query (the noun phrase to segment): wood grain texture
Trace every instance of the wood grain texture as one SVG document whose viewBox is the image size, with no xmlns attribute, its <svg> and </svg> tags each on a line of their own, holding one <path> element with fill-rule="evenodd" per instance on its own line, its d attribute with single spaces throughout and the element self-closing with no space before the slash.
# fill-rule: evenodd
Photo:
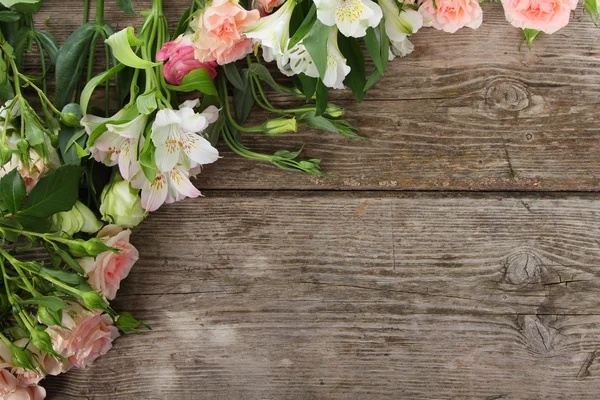
<svg viewBox="0 0 600 400">
<path fill-rule="evenodd" d="M 323 168 L 332 176 L 325 179 L 289 174 L 268 165 L 243 159 L 221 147 L 224 159 L 206 169 L 197 183 L 200 188 L 258 189 L 439 190 L 508 190 L 597 191 L 600 186 L 600 137 L 597 127 L 600 120 L 600 104 L 597 99 L 600 88 L 600 32 L 578 8 L 569 27 L 551 36 L 544 35 L 534 43 L 533 49 L 519 48 L 520 31 L 506 23 L 500 4 L 485 4 L 484 9 L 484 25 L 478 30 L 463 29 L 452 35 L 426 28 L 414 35 L 415 53 L 392 62 L 388 71 L 360 105 L 355 104 L 347 91 L 332 91 L 332 100 L 348 108 L 348 119 L 361 128 L 370 141 L 365 142 L 310 130 L 275 138 L 252 134 L 244 138 L 247 145 L 259 151 L 270 152 L 283 148 L 296 150 L 304 145 L 306 157 L 323 159 Z M 67 0 L 46 5 L 38 20 L 49 17 L 48 28 L 62 40 L 79 25 L 81 1 Z M 115 2 L 107 2 L 107 18 L 118 29 L 137 21 L 117 11 Z M 166 13 L 173 25 L 189 2 L 185 0 L 168 1 Z M 262 124 L 268 116 L 257 112 L 252 121 Z M 149 1 L 136 1 L 137 10 L 149 7 Z M 289 104 L 289 100 L 274 96 L 274 101 L 282 105 Z"/>
<path fill-rule="evenodd" d="M 600 227 L 598 196 L 405 194 L 292 192 L 286 193 L 210 192 L 202 202 L 188 201 L 165 208 L 150 217 L 136 232 L 134 241 L 142 256 L 120 293 L 115 307 L 130 310 L 151 324 L 153 332 L 118 339 L 115 349 L 86 371 L 76 371 L 46 382 L 53 399 L 302 399 L 306 398 L 507 399 L 596 399 L 600 373 L 594 357 L 600 345 L 600 246 L 597 240 Z"/>
</svg>

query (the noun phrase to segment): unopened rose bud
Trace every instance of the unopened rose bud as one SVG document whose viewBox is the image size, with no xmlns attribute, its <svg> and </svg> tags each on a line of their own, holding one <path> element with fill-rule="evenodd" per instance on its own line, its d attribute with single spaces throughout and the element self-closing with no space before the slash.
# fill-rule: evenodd
<svg viewBox="0 0 600 400">
<path fill-rule="evenodd" d="M 298 128 L 297 122 L 295 118 L 276 118 L 278 119 L 273 119 L 264 124 L 264 131 L 266 134 L 273 135 L 285 133 L 290 132 L 297 132 L 297 126 Z"/>
<path fill-rule="evenodd" d="M 146 215 L 145 211 L 141 205 L 141 201 L 138 190 L 132 188 L 129 182 L 125 181 L 117 174 L 113 180 L 113 183 L 106 186 L 102 193 L 101 198 L 100 212 L 104 221 L 127 228 L 131 228 L 136 226 L 142 222 Z"/>
<path fill-rule="evenodd" d="M 30 331 L 31 337 L 31 343 L 38 349 L 45 352 L 53 354 L 55 352 L 52 346 L 51 336 L 46 332 L 44 326 L 40 325 Z"/>
<path fill-rule="evenodd" d="M 17 148 L 19 152 L 23 155 L 26 155 L 27 159 L 29 156 L 29 143 L 24 139 L 19 139 L 17 143 Z"/>
<path fill-rule="evenodd" d="M 39 322 L 45 325 L 50 326 L 61 326 L 62 322 L 62 315 L 61 311 L 54 311 L 44 306 L 38 306 L 37 314 L 37 318 Z"/>
<path fill-rule="evenodd" d="M 81 294 L 82 298 L 86 307 L 91 310 L 107 310 L 107 304 L 105 300 L 97 292 L 92 290 L 92 291 L 85 292 Z"/>
<path fill-rule="evenodd" d="M 83 246 L 87 253 L 87 256 L 94 257 L 104 252 L 109 251 L 114 251 L 111 247 L 107 246 L 103 240 L 96 238 L 92 238 L 84 243 Z"/>
<path fill-rule="evenodd" d="M 75 113 L 71 112 L 66 112 L 61 114 L 61 121 L 66 125 L 72 127 L 79 127 L 80 125 L 79 119 L 77 115 Z"/>
<path fill-rule="evenodd" d="M 12 364 L 16 367 L 22 368 L 26 370 L 35 371 L 36 369 L 33 363 L 33 353 L 26 348 L 21 348 L 13 344 L 10 348 L 11 352 L 11 358 Z"/>
<path fill-rule="evenodd" d="M 11 160 L 12 156 L 12 150 L 5 144 L 0 144 L 0 166 L 3 166 L 7 164 Z"/>
<path fill-rule="evenodd" d="M 331 117 L 336 118 L 342 117 L 345 113 L 345 109 L 338 106 L 334 104 L 328 104 L 327 109 L 326 107 L 325 113 Z"/>
</svg>

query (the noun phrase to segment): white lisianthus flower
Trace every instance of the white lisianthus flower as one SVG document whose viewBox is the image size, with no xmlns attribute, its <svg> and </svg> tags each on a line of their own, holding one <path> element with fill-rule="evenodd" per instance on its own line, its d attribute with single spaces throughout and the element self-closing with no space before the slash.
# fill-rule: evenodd
<svg viewBox="0 0 600 400">
<path fill-rule="evenodd" d="M 324 25 L 331 26 L 336 25 L 344 36 L 349 37 L 362 37 L 366 35 L 367 28 L 377 26 L 382 18 L 382 10 L 377 4 L 370 0 L 314 0 L 317 10 L 317 17 Z"/>
<path fill-rule="evenodd" d="M 271 62 L 283 56 L 287 46 L 289 38 L 289 29 L 291 17 L 296 4 L 295 0 L 288 0 L 274 13 L 268 16 L 261 18 L 258 22 L 246 29 L 244 33 L 247 38 L 250 38 L 261 45 L 263 52 L 263 57 L 267 62 Z"/>
<path fill-rule="evenodd" d="M 327 45 L 327 66 L 325 74 L 322 80 L 325 86 L 334 88 L 335 89 L 344 89 L 343 81 L 350 71 L 352 69 L 346 64 L 346 60 L 341 53 L 339 49 L 337 39 L 338 29 L 334 26 L 329 33 Z"/>
<path fill-rule="evenodd" d="M 380 0 L 379 3 L 383 12 L 385 23 L 385 31 L 391 42 L 395 42 L 399 46 L 408 36 L 413 34 L 423 27 L 423 15 L 417 11 L 410 9 L 406 9 L 400 10 L 394 0 Z"/>
<path fill-rule="evenodd" d="M 198 102 L 185 102 L 177 111 L 170 109 L 159 110 L 152 126 L 151 138 L 156 148 L 155 157 L 157 168 L 162 172 L 171 172 L 183 157 L 182 162 L 186 164 L 191 162 L 203 165 L 215 162 L 219 157 L 218 150 L 213 147 L 210 142 L 200 135 L 208 126 L 210 122 L 214 122 L 215 116 L 219 114 L 215 106 L 208 107 L 202 114 L 195 113 L 192 106 Z"/>
</svg>

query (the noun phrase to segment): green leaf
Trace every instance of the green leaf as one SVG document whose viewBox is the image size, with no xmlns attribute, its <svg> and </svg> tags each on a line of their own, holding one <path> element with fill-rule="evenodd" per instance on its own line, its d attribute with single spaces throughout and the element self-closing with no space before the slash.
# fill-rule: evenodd
<svg viewBox="0 0 600 400">
<path fill-rule="evenodd" d="M 65 284 L 74 287 L 80 286 L 81 285 L 87 283 L 83 277 L 78 274 L 61 270 L 48 268 L 44 267 L 41 267 L 40 270 L 41 273 L 48 275 L 59 280 Z"/>
<path fill-rule="evenodd" d="M 183 14 L 180 19 L 172 38 L 174 39 L 185 32 L 187 29 L 189 25 L 190 19 L 190 13 L 191 11 L 189 7 Z"/>
<path fill-rule="evenodd" d="M 288 46 L 289 50 L 302 40 L 311 29 L 316 20 L 317 20 L 316 15 L 316 7 L 314 3 L 313 3 L 307 15 L 302 23 L 290 39 Z"/>
<path fill-rule="evenodd" d="M 149 124 L 146 129 L 146 140 L 143 148 L 139 156 L 140 165 L 143 173 L 150 182 L 154 182 L 158 169 L 156 165 L 155 159 L 155 155 L 156 149 L 150 137 L 149 132 L 151 125 Z"/>
<path fill-rule="evenodd" d="M 9 11 L 3 10 L 5 11 L 0 11 L 0 22 L 17 22 L 21 19 L 22 15 L 21 14 L 14 11 Z"/>
<path fill-rule="evenodd" d="M 255 103 L 250 86 L 250 81 L 248 69 L 243 69 L 240 78 L 241 88 L 234 87 L 234 100 L 235 118 L 238 124 L 242 125 L 247 119 Z"/>
<path fill-rule="evenodd" d="M 35 35 L 42 44 L 43 48 L 47 53 L 51 61 L 52 65 L 56 65 L 59 50 L 59 46 L 54 36 L 50 33 L 46 31 L 42 30 L 36 30 Z"/>
<path fill-rule="evenodd" d="M 374 29 L 369 27 L 366 32 L 366 36 L 364 38 L 365 43 L 368 51 L 378 71 L 382 74 L 384 73 L 384 68 L 383 63 L 381 57 L 380 44 Z"/>
<path fill-rule="evenodd" d="M 41 144 L 45 143 L 45 133 L 42 129 L 35 116 L 27 109 L 23 109 L 22 112 L 25 122 L 25 132 L 27 140 L 31 146 L 41 145 Z"/>
<path fill-rule="evenodd" d="M 85 87 L 81 94 L 80 99 L 81 110 L 84 115 L 87 113 L 87 108 L 92 95 L 97 86 L 105 82 L 120 71 L 125 68 L 124 64 L 120 63 L 114 67 L 96 76 L 89 81 Z"/>
<path fill-rule="evenodd" d="M 67 126 L 61 123 L 58 138 L 58 146 L 64 163 L 68 165 L 80 165 L 81 161 L 77 154 L 76 147 L 73 145 L 76 143 L 84 147 L 87 140 L 87 136 L 85 130 L 80 127 L 75 127 Z M 80 106 L 74 103 L 70 103 L 63 108 L 62 112 L 66 114 L 70 112 L 76 114 L 78 118 L 82 117 Z"/>
<path fill-rule="evenodd" d="M 257 76 L 258 78 L 266 83 L 273 89 L 280 94 L 288 95 L 288 93 L 282 90 L 276 82 L 269 71 L 263 64 L 254 63 L 249 66 L 249 71 L 253 74 Z"/>
<path fill-rule="evenodd" d="M 331 27 L 325 25 L 318 20 L 315 21 L 310 30 L 303 40 L 303 44 L 313 60 L 321 78 L 324 78 L 327 65 L 327 45 L 328 37 Z"/>
<path fill-rule="evenodd" d="M 382 75 L 379 71 L 380 70 L 375 70 L 365 85 L 364 91 L 366 92 L 369 89 L 380 79 Z"/>
<path fill-rule="evenodd" d="M 30 14 L 35 13 L 41 8 L 43 1 L 41 0 L 0 0 L 0 4 L 8 8 L 12 8 L 17 11 L 24 13 Z"/>
<path fill-rule="evenodd" d="M 199 91 L 205 94 L 214 96 L 217 95 L 217 91 L 213 81 L 208 71 L 204 68 L 199 68 L 192 71 L 184 77 L 180 86 L 166 85 L 168 89 L 180 92 L 186 92 Z"/>
<path fill-rule="evenodd" d="M 7 80 L 6 80 L 0 84 L 0 103 L 4 104 L 15 96 L 12 84 Z"/>
<path fill-rule="evenodd" d="M 390 52 L 389 38 L 385 29 L 385 24 L 380 24 L 378 27 L 380 34 L 380 48 L 381 58 L 383 65 L 383 70 L 387 67 L 389 60 L 389 50 Z"/>
<path fill-rule="evenodd" d="M 122 11 L 131 16 L 135 16 L 136 14 L 132 4 L 132 0 L 117 0 L 117 3 L 119 7 L 120 7 Z"/>
<path fill-rule="evenodd" d="M 142 326 L 148 329 L 151 329 L 150 326 L 134 318 L 132 314 L 128 312 L 120 313 L 116 321 L 117 328 L 126 334 L 136 333 L 140 332 L 137 330 Z"/>
<path fill-rule="evenodd" d="M 55 105 L 58 109 L 62 109 L 65 105 L 72 102 L 74 94 L 79 84 L 81 74 L 87 59 L 87 55 L 89 48 L 97 33 L 97 24 L 93 23 L 87 23 L 78 28 L 75 32 L 69 36 L 59 51 L 56 61 L 56 69 L 55 76 L 57 89 L 55 95 Z"/>
<path fill-rule="evenodd" d="M 57 297 L 53 296 L 45 296 L 41 297 L 33 298 L 22 301 L 20 303 L 26 304 L 30 304 L 47 307 L 49 309 L 53 311 L 59 311 L 63 309 L 67 308 L 67 304 L 61 299 Z"/>
<path fill-rule="evenodd" d="M 105 42 L 111 47 L 114 57 L 121 63 L 133 68 L 142 69 L 151 68 L 159 64 L 146 60 L 145 60 L 136 55 L 130 46 L 139 46 L 143 45 L 143 42 L 137 38 L 133 27 L 130 26 L 110 36 Z"/>
<path fill-rule="evenodd" d="M 317 83 L 316 92 L 316 110 L 315 112 L 316 116 L 322 115 L 325 111 L 327 107 L 328 101 L 328 89 L 320 79 L 319 79 Z"/>
<path fill-rule="evenodd" d="M 0 195 L 4 204 L 12 214 L 16 213 L 20 208 L 26 193 L 26 187 L 24 181 L 17 168 L 15 168 L 3 177 L 0 181 Z"/>
<path fill-rule="evenodd" d="M 304 95 L 307 102 L 311 100 L 316 90 L 318 80 L 317 78 L 309 77 L 302 73 L 297 76 L 301 83 Z"/>
<path fill-rule="evenodd" d="M 351 69 L 344 82 L 347 85 L 351 88 L 357 102 L 361 102 L 364 97 L 365 93 L 364 89 L 366 84 L 366 71 L 363 53 L 356 38 L 347 38 L 340 34 L 338 37 L 338 44 L 341 52 L 347 60 L 347 62 Z"/>
<path fill-rule="evenodd" d="M 18 215 L 40 218 L 48 218 L 58 212 L 69 211 L 74 205 L 78 198 L 79 186 L 82 169 L 76 166 L 63 166 L 58 169 L 42 177 L 30 193 L 22 210 Z"/>
<path fill-rule="evenodd" d="M 228 63 L 230 64 L 223 65 L 222 68 L 228 81 L 237 89 L 243 90 L 248 86 L 243 82 L 235 64 L 236 63 Z"/>
<path fill-rule="evenodd" d="M 148 115 L 155 111 L 158 107 L 157 99 L 158 93 L 157 91 L 152 91 L 152 92 L 141 95 L 137 97 L 136 101 L 136 105 L 140 113 Z"/>
</svg>

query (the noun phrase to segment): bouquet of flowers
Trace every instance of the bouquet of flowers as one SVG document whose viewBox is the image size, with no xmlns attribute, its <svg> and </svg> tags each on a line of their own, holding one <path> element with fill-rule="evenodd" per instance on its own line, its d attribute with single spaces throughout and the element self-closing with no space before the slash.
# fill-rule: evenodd
<svg viewBox="0 0 600 400">
<path fill-rule="evenodd" d="M 465 27 L 476 29 L 482 24 L 482 9 L 476 0 L 253 0 L 194 0 L 171 35 L 163 10 L 162 0 L 153 0 L 137 35 L 133 26 L 116 32 L 104 20 L 104 0 L 97 0 L 95 20 L 90 21 L 90 0 L 85 0 L 83 23 L 60 47 L 51 33 L 36 28 L 32 16 L 42 7 L 42 0 L 0 0 L 0 127 L 0 273 L 0 397 L 6 400 L 45 398 L 45 390 L 37 384 L 45 375 L 56 375 L 74 367 L 83 368 L 108 351 L 119 333 L 131 333 L 146 325 L 127 312 L 117 313 L 109 304 L 140 255 L 129 242 L 131 229 L 164 204 L 201 195 L 190 179 L 200 174 L 202 166 L 220 160 L 216 144 L 221 140 L 237 155 L 272 164 L 285 170 L 323 176 L 318 159 L 301 159 L 301 149 L 281 150 L 268 155 L 247 148 L 241 140 L 247 134 L 281 135 L 306 127 L 364 140 L 344 117 L 345 110 L 328 101 L 328 89 L 350 89 L 358 102 L 386 71 L 389 61 L 413 52 L 410 36 L 428 26 L 451 33 Z M 577 0 L 503 0 L 502 5 L 509 23 L 521 29 L 528 47 L 541 32 L 551 34 L 566 25 Z M 34 49 L 39 50 L 41 73 L 35 76 L 24 74 L 23 58 Z M 279 108 L 269 97 L 274 93 L 296 99 L 297 107 Z M 94 76 L 96 46 L 105 46 L 104 73 Z M 249 124 L 251 112 L 258 107 L 273 116 L 262 124 Z M 597 0 L 585 0 L 585 9 L 596 22 L 600 15 Z M 56 94 L 49 96 L 47 79 L 54 70 Z M 124 12 L 135 14 L 130 0 L 117 0 Z M 104 93 L 101 107 L 94 94 L 102 87 Z M 373 67 L 367 67 L 366 59 L 371 58 Z"/>
</svg>

